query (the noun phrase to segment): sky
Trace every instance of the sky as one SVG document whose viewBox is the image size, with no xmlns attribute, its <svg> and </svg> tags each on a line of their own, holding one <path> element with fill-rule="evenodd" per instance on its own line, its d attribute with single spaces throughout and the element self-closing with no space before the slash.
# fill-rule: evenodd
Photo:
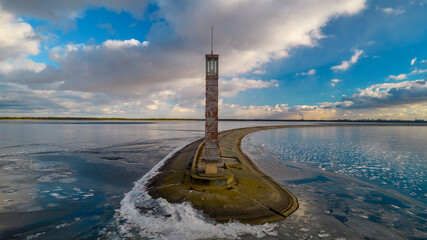
<svg viewBox="0 0 427 240">
<path fill-rule="evenodd" d="M 243 119 L 398 119 L 406 120 L 427 119 L 427 0 L 198 0 L 72 0 L 0 0 L 0 116 L 107 117 L 136 118 L 204 118 L 205 54 L 210 52 L 211 26 L 214 26 L 214 52 L 219 54 L 219 117 Z"/>
</svg>

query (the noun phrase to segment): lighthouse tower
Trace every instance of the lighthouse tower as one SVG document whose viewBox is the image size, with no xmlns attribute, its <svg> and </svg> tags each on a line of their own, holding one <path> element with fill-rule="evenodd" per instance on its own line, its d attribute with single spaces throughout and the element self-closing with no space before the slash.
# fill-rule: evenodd
<svg viewBox="0 0 427 240">
<path fill-rule="evenodd" d="M 213 27 L 212 29 L 211 53 L 205 55 L 206 61 L 206 93 L 205 122 L 205 174 L 212 175 L 216 175 L 218 172 L 219 155 L 218 138 L 218 62 L 219 54 L 213 54 Z"/>
</svg>

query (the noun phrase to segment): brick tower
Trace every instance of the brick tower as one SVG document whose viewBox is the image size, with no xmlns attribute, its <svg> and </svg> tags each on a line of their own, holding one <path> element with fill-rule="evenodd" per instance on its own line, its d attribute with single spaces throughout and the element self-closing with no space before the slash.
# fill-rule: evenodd
<svg viewBox="0 0 427 240">
<path fill-rule="evenodd" d="M 213 27 L 212 29 L 212 34 L 211 53 L 205 55 L 206 61 L 206 89 L 205 128 L 205 174 L 214 175 L 218 173 L 219 154 L 218 145 L 218 62 L 219 54 L 213 54 Z"/>
</svg>

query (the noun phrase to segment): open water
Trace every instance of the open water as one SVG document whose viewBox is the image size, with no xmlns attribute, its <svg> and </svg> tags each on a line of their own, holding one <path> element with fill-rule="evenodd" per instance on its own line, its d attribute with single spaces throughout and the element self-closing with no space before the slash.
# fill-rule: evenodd
<svg viewBox="0 0 427 240">
<path fill-rule="evenodd" d="M 0 121 L 0 239 L 95 239 L 99 238 L 122 239 L 207 239 L 225 238 L 230 239 L 282 239 L 286 238 L 315 239 L 356 239 L 366 237 L 388 237 L 420 239 L 426 239 L 426 205 L 427 127 L 402 126 L 396 127 L 333 127 L 285 129 L 259 132 L 246 137 L 242 146 L 267 174 L 271 175 L 294 193 L 300 201 L 300 209 L 290 218 L 278 223 L 253 226 L 232 222 L 225 224 L 218 224 L 194 209 L 188 203 L 171 204 L 161 199 L 155 200 L 145 193 L 144 184 L 174 151 L 204 135 L 204 122 L 192 121 L 129 122 L 69 121 Z M 220 122 L 221 130 L 250 126 L 284 124 L 275 122 Z M 284 174 L 288 168 L 301 170 L 301 178 L 289 179 Z M 376 231 L 380 234 L 366 232 L 366 221 Z M 312 124 L 306 122 L 289 124 Z"/>
</svg>

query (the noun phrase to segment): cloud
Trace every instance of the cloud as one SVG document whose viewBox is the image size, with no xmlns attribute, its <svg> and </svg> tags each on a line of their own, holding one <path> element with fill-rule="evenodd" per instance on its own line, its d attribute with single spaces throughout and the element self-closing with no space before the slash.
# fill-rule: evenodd
<svg viewBox="0 0 427 240">
<path fill-rule="evenodd" d="M 398 75 L 389 75 L 387 79 L 390 80 L 390 79 L 393 80 L 400 81 L 398 80 L 403 80 L 407 78 L 407 74 L 400 74 Z"/>
<path fill-rule="evenodd" d="M 21 85 L 9 83 L 0 83 L 0 97 L 0 109 L 0 114 L 7 114 L 11 113 L 14 114 L 18 113 L 26 115 L 34 115 L 46 113 L 52 113 L 50 114 L 66 112 L 70 110 L 78 110 L 84 113 L 85 105 L 96 105 L 97 101 L 96 99 L 92 99 L 93 94 L 85 93 L 80 93 L 68 91 L 64 92 L 59 92 L 55 90 L 33 90 Z"/>
<path fill-rule="evenodd" d="M 194 107 L 199 109 L 203 108 L 204 103 L 205 91 L 205 80 L 199 79 L 191 79 L 193 80 L 184 81 L 171 87 L 174 90 L 172 91 L 165 90 L 168 92 L 168 96 L 162 100 L 169 99 L 183 107 Z M 241 92 L 246 91 L 250 89 L 260 89 L 265 88 L 278 87 L 279 85 L 278 81 L 274 80 L 267 81 L 242 78 L 234 78 L 227 80 L 220 78 L 219 81 L 219 97 L 222 98 L 232 97 L 237 95 Z"/>
<path fill-rule="evenodd" d="M 300 76 L 298 75 L 304 76 L 308 76 L 315 75 L 316 73 L 316 69 L 312 69 L 306 72 L 298 73 L 297 72 L 296 76 Z"/>
<path fill-rule="evenodd" d="M 35 55 L 39 53 L 39 48 L 40 40 L 30 25 L 24 22 L 20 19 L 2 9 L 0 4 L 0 61 L 4 61 L 8 59 L 13 59 L 25 57 L 30 54 Z"/>
<path fill-rule="evenodd" d="M 255 74 L 264 74 L 267 72 L 264 70 L 260 70 L 258 69 L 253 72 Z"/>
<path fill-rule="evenodd" d="M 128 47 L 144 47 L 148 46 L 149 42 L 147 41 L 141 42 L 137 40 L 133 39 L 129 39 L 131 40 L 108 40 L 106 41 L 101 45 L 109 49 L 130 48 Z M 77 48 L 73 50 L 78 50 Z M 77 44 L 76 46 L 78 46 Z M 84 46 L 83 47 L 84 49 Z"/>
<path fill-rule="evenodd" d="M 279 1 L 266 4 L 256 1 L 249 3 L 241 1 L 207 1 L 184 4 L 174 1 L 163 1 L 159 2 L 160 13 L 170 25 L 171 29 L 161 29 L 168 32 L 172 29 L 179 39 L 171 39 L 190 43 L 189 50 L 196 48 L 205 49 L 209 42 L 209 30 L 211 25 L 215 26 L 215 49 L 222 55 L 222 74 L 233 76 L 250 71 L 266 62 L 288 56 L 288 49 L 299 46 L 314 46 L 317 40 L 323 37 L 320 30 L 329 19 L 338 15 L 347 14 L 353 14 L 364 8 L 365 1 L 331 1 L 331 5 L 325 8 L 325 3 L 314 3 L 310 1 Z M 163 39 L 171 34 L 161 34 L 157 31 L 149 34 L 150 38 Z"/>
<path fill-rule="evenodd" d="M 339 65 L 331 67 L 332 70 L 335 71 L 343 71 L 347 70 L 350 66 L 356 63 L 357 63 L 358 60 L 360 56 L 363 52 L 363 50 L 358 50 L 357 48 L 354 52 L 354 54 L 351 58 L 350 60 L 346 61 L 341 61 L 343 62 Z"/>
<path fill-rule="evenodd" d="M 254 105 L 244 106 L 236 104 L 225 104 L 221 102 L 219 104 L 220 110 L 219 112 L 220 118 L 227 119 L 227 118 L 250 119 L 293 119 L 297 120 L 301 119 L 300 113 L 303 114 L 305 119 L 316 119 L 320 120 L 325 119 L 332 119 L 336 118 L 337 114 L 337 110 L 329 108 L 327 109 L 314 106 L 302 105 L 298 106 L 290 107 L 286 104 L 277 104 L 273 106 L 263 105 L 265 106 L 258 106 Z"/>
<path fill-rule="evenodd" d="M 405 11 L 404 9 L 396 9 L 389 7 L 387 8 L 381 8 L 381 11 L 386 14 L 391 15 L 400 15 L 406 12 Z"/>
<path fill-rule="evenodd" d="M 203 73 L 203 62 L 195 63 L 193 58 L 188 59 L 189 54 L 184 54 L 180 57 L 178 53 L 176 57 L 169 59 L 167 51 L 159 50 L 153 54 L 149 48 L 150 44 L 147 42 L 141 42 L 134 39 L 121 41 L 119 40 L 108 40 L 99 45 L 72 44 L 52 49 L 50 56 L 57 63 L 58 69 L 58 73 L 51 79 L 46 79 L 46 81 L 61 81 L 60 89 L 65 90 L 112 93 L 128 95 L 138 95 L 145 94 L 163 87 L 165 83 L 170 83 L 171 87 L 174 83 L 181 82 L 195 76 L 201 77 Z M 197 70 L 194 66 L 187 68 L 187 66 L 195 65 L 199 68 Z M 43 71 L 38 75 L 44 75 Z M 29 82 L 32 78 L 30 75 Z"/>
<path fill-rule="evenodd" d="M 427 115 L 427 104 L 414 104 L 409 108 L 405 106 L 389 108 L 375 109 L 376 108 L 370 109 L 366 109 L 360 110 L 356 109 L 346 110 L 340 114 L 340 118 L 345 119 L 391 119 L 398 120 L 396 119 L 405 120 L 426 119 Z"/>
<path fill-rule="evenodd" d="M 265 81 L 261 80 L 256 80 L 241 78 L 232 78 L 232 79 L 228 81 L 224 80 L 221 79 L 219 83 L 219 90 L 220 96 L 225 97 L 229 97 L 237 95 L 240 92 L 245 91 L 249 89 L 257 89 L 274 87 L 278 87 L 279 85 L 278 81 L 276 80 Z"/>
<path fill-rule="evenodd" d="M 99 23 L 97 26 L 102 29 L 104 29 L 111 35 L 112 35 L 116 32 L 115 31 L 110 23 Z"/>
<path fill-rule="evenodd" d="M 411 60 L 411 65 L 412 67 L 415 63 L 417 59 L 416 56 L 415 58 Z"/>
<path fill-rule="evenodd" d="M 336 84 L 342 81 L 343 80 L 336 79 L 332 79 L 330 85 L 333 87 L 335 87 Z"/>
<path fill-rule="evenodd" d="M 155 21 L 148 34 L 146 42 L 134 39 L 126 40 L 110 40 L 98 45 L 72 44 L 54 47 L 51 51 L 50 56 L 57 66 L 57 74 L 46 74 L 47 70 L 34 74 L 27 73 L 26 77 L 21 73 L 21 83 L 34 82 L 33 79 L 38 79 L 42 82 L 58 82 L 61 90 L 67 90 L 135 95 L 146 94 L 151 91 L 164 90 L 165 86 L 171 87 L 179 84 L 189 86 L 196 78 L 201 82 L 204 78 L 204 64 L 203 49 L 208 50 L 210 39 L 209 29 L 211 25 L 215 25 L 215 49 L 220 55 L 220 75 L 226 79 L 258 69 L 261 65 L 288 56 L 289 49 L 300 46 L 315 46 L 318 39 L 322 38 L 321 29 L 329 20 L 338 16 L 354 14 L 365 8 L 365 0 L 349 0 L 345 1 L 329 0 L 317 3 L 310 1 L 279 1 L 266 4 L 256 1 L 251 4 L 245 2 L 215 1 L 200 1 L 189 3 L 164 0 L 152 2 L 159 7 L 158 15 L 161 20 Z M 4 2 L 9 10 L 54 19 L 63 11 L 70 13 L 74 11 L 80 12 L 89 6 L 100 6 L 104 1 L 52 1 L 52 6 L 43 3 L 33 9 L 28 9 L 35 4 L 30 1 L 19 0 L 20 5 L 11 1 Z M 128 11 L 135 1 L 118 2 L 114 1 L 106 1 L 104 7 Z M 26 8 L 23 3 L 29 3 Z M 262 23 L 257 19 L 263 19 Z"/>
<path fill-rule="evenodd" d="M 426 73 L 427 71 L 427 69 L 417 69 L 413 70 L 410 74 L 412 75 L 413 74 L 419 74 Z"/>
<path fill-rule="evenodd" d="M 37 73 L 43 70 L 47 66 L 43 63 L 38 63 L 25 58 L 30 55 L 37 55 L 39 52 L 39 47 L 41 40 L 36 34 L 31 26 L 13 15 L 3 10 L 0 3 L 0 78 L 2 74 L 7 74 L 16 71 L 29 71 L 33 73 Z"/>
<path fill-rule="evenodd" d="M 176 117 L 203 118 L 203 108 L 187 108 L 172 104 L 165 100 L 161 95 L 166 93 L 159 93 L 138 98 L 123 97 L 109 94 L 97 93 L 86 93 L 77 91 L 61 90 L 35 90 L 18 84 L 4 83 L 0 83 L 0 116 L 79 116 L 83 117 L 94 116 L 117 117 L 117 113 L 122 117 L 144 118 L 149 117 Z"/>
<path fill-rule="evenodd" d="M 108 94 L 96 93 L 84 93 L 75 91 L 47 90 L 33 90 L 21 85 L 0 83 L 0 96 L 2 96 L 4 92 L 8 93 L 7 97 L 0 97 L 0 117 L 13 115 L 24 116 L 52 116 L 56 115 L 65 116 L 92 116 L 117 117 L 118 113 L 122 117 L 142 118 L 157 117 L 186 118 L 203 118 L 204 114 L 204 107 L 202 102 L 197 102 L 190 106 L 183 106 L 171 103 L 167 99 L 169 94 L 175 94 L 170 92 L 157 93 L 137 99 L 133 98 L 123 98 Z M 313 119 L 329 119 L 334 117 L 336 113 L 336 109 L 323 109 L 316 106 L 309 106 L 305 105 L 290 107 L 286 104 L 278 104 L 274 106 L 262 106 L 250 105 L 226 104 L 220 99 L 219 106 L 220 110 L 219 112 L 220 118 L 275 119 L 300 119 L 299 113 L 303 113 L 306 118 Z"/>
<path fill-rule="evenodd" d="M 23 15 L 35 18 L 49 20 L 69 24 L 77 18 L 83 17 L 86 9 L 103 7 L 118 13 L 124 11 L 131 13 L 134 18 L 142 18 L 145 9 L 149 1 L 147 0 L 123 0 L 119 1 L 113 0 L 52 0 L 35 1 L 31 0 L 3 0 L 1 3 L 4 9 L 18 15 Z"/>
<path fill-rule="evenodd" d="M 393 107 L 402 105 L 423 103 L 427 102 L 427 80 L 417 80 L 413 81 L 407 81 L 396 83 L 386 83 L 373 85 L 365 89 L 358 89 L 359 93 L 354 94 L 350 97 L 344 96 L 340 102 L 329 104 L 329 106 L 336 106 L 337 108 L 350 109 L 358 109 L 381 108 Z"/>
<path fill-rule="evenodd" d="M 34 90 L 18 84 L 6 84 L 0 83 L 0 115 L 7 116 L 13 115 L 26 116 L 50 116 L 54 115 L 67 116 L 101 116 L 110 117 L 115 116 L 139 118 L 144 117 L 166 117 L 203 118 L 204 108 L 203 101 L 194 102 L 187 106 L 171 103 L 168 99 L 177 92 L 163 91 L 137 98 L 116 96 L 111 94 L 95 93 L 87 93 L 65 90 Z M 219 113 L 221 118 L 272 119 L 301 119 L 299 113 L 303 114 L 305 119 L 328 119 L 349 118 L 353 119 L 370 118 L 399 118 L 404 119 L 425 118 L 427 114 L 427 85 L 426 80 L 419 80 L 396 83 L 378 84 L 362 90 L 350 97 L 344 96 L 340 102 L 330 103 L 320 103 L 314 106 L 310 105 L 298 105 L 292 107 L 286 104 L 278 104 L 271 106 L 266 105 L 262 106 L 251 105 L 225 104 L 220 98 L 220 109 Z M 403 107 L 409 104 L 411 108 Z M 402 111 L 407 111 L 403 116 Z"/>
<path fill-rule="evenodd" d="M 249 89 L 275 87 L 278 83 L 274 80 L 266 81 L 243 78 L 239 76 L 261 68 L 266 63 L 287 57 L 291 49 L 302 46 L 314 47 L 323 36 L 321 30 L 330 20 L 340 16 L 356 14 L 365 8 L 365 0 L 326 0 L 318 3 L 309 0 L 295 1 L 276 1 L 266 4 L 256 1 L 252 2 L 223 0 L 186 2 L 166 0 L 150 1 L 158 10 L 145 40 L 130 39 L 126 40 L 111 39 L 99 44 L 87 44 L 73 43 L 57 46 L 50 50 L 50 59 L 55 62 L 56 67 L 26 63 L 27 67 L 15 68 L 12 72 L 5 64 L 0 75 L 0 83 L 7 84 L 13 82 L 26 89 L 21 94 L 44 99 L 40 104 L 50 111 L 72 112 L 76 114 L 103 113 L 107 114 L 122 113 L 150 116 L 154 115 L 163 116 L 174 113 L 184 116 L 203 116 L 204 78 L 204 53 L 209 50 L 210 36 L 210 26 L 215 25 L 215 52 L 220 53 L 221 97 L 229 97 Z M 78 0 L 74 1 L 50 0 L 35 3 L 29 0 L 5 0 L 1 3 L 6 12 L 17 15 L 24 15 L 30 18 L 43 19 L 60 26 L 69 24 L 82 16 L 87 9 L 102 7 L 118 12 L 126 11 L 136 18 L 142 18 L 148 1 L 130 0 L 124 1 Z M 66 95 L 70 92 L 95 96 L 82 101 L 78 98 L 62 100 L 61 95 Z M 40 41 L 36 39 L 37 46 L 14 56 L 28 56 L 28 54 L 37 54 Z M 53 91 L 52 101 L 31 91 Z M 7 62 L 11 65 L 16 66 L 15 62 Z M 18 97 L 14 101 L 20 101 Z"/>
<path fill-rule="evenodd" d="M 54 115 L 67 116 L 112 116 L 131 117 L 137 118 L 146 117 L 164 117 L 203 118 L 204 114 L 204 100 L 194 99 L 193 90 L 200 91 L 201 95 L 205 95 L 201 89 L 205 86 L 202 84 L 201 88 L 184 88 L 173 91 L 165 90 L 139 97 L 132 97 L 118 96 L 113 94 L 95 93 L 86 93 L 78 91 L 62 90 L 35 90 L 18 84 L 4 83 L 0 83 L 0 115 L 41 116 L 50 116 Z M 260 88 L 275 85 L 275 81 L 264 83 L 262 81 L 254 80 L 235 79 L 223 82 L 229 82 L 223 85 L 227 88 L 237 86 L 246 82 L 251 85 L 250 88 Z M 174 99 L 173 96 L 184 96 L 187 92 L 183 91 L 191 92 L 187 95 L 191 101 L 186 105 L 179 103 L 172 103 L 169 99 Z M 237 94 L 241 90 L 235 91 L 231 90 L 223 92 L 227 95 Z"/>
<path fill-rule="evenodd" d="M 0 73 L 7 74 L 14 71 L 28 71 L 36 73 L 40 72 L 46 68 L 46 64 L 42 63 L 37 63 L 33 61 L 32 60 L 19 58 L 20 59 L 4 61 L 0 61 Z"/>
</svg>

